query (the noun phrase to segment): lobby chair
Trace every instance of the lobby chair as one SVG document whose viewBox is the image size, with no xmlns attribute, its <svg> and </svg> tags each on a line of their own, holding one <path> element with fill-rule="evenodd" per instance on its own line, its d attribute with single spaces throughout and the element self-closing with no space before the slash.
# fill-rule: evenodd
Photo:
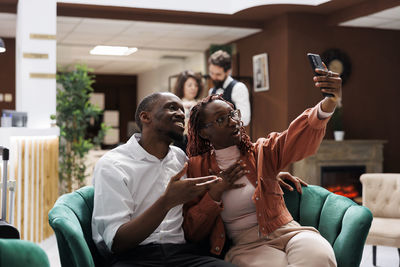
<svg viewBox="0 0 400 267">
<path fill-rule="evenodd" d="M 303 194 L 301 195 L 296 191 L 291 192 L 285 191 L 285 200 L 289 210 L 295 219 L 303 225 L 316 227 L 325 238 L 330 242 L 333 247 L 339 267 L 350 267 L 358 266 L 361 260 L 364 244 L 372 219 L 372 214 L 367 208 L 358 205 L 349 199 L 332 193 L 318 186 L 303 187 Z M 91 219 L 93 208 L 93 202 L 94 190 L 92 186 L 86 186 L 74 192 L 61 196 L 57 201 L 49 214 L 49 221 L 55 232 L 62 266 L 78 266 L 82 267 L 91 266 L 106 266 L 104 259 L 99 255 L 91 236 Z"/>
<path fill-rule="evenodd" d="M 107 266 L 107 262 L 99 253 L 92 239 L 91 222 L 93 207 L 94 190 L 92 186 L 85 186 L 71 193 L 60 196 L 49 213 L 49 223 L 55 232 L 58 246 L 61 264 L 64 267 L 84 267 Z"/>
<path fill-rule="evenodd" d="M 284 190 L 284 196 L 287 207 L 294 219 L 304 226 L 314 226 L 328 242 L 332 245 L 335 255 L 338 267 L 352 267 L 359 266 L 361 260 L 365 242 L 372 220 L 372 215 L 368 208 L 359 205 L 348 198 L 330 192 L 322 187 L 313 185 L 302 188 L 303 192 L 301 195 L 296 190 L 292 191 Z"/>
<path fill-rule="evenodd" d="M 372 245 L 373 251 L 373 265 L 376 266 L 376 260 L 377 256 L 376 249 L 377 245 L 396 247 L 400 257 L 400 178 L 400 174 L 385 173 L 370 173 L 361 175 L 360 179 L 362 184 L 363 197 L 363 205 L 369 208 L 374 216 L 370 230 L 367 238 L 366 243 Z"/>
<path fill-rule="evenodd" d="M 49 261 L 47 256 L 43 249 L 36 244 L 32 242 L 27 241 L 18 239 L 0 239 L 0 267 L 24 267 L 28 266 L 43 267 L 50 267 Z"/>
</svg>

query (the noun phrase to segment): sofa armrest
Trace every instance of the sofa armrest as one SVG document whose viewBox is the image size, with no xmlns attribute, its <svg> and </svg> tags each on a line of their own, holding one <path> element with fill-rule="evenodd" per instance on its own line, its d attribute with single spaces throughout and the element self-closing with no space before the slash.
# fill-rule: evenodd
<svg viewBox="0 0 400 267">
<path fill-rule="evenodd" d="M 62 266 L 76 267 L 80 266 L 91 267 L 95 266 L 90 250 L 87 244 L 81 226 L 80 228 L 79 220 L 70 208 L 61 205 L 53 207 L 53 208 L 49 213 L 49 223 L 55 232 Z"/>
<path fill-rule="evenodd" d="M 0 267 L 5 267 L 9 266 L 18 267 L 33 266 L 44 267 L 48 267 L 50 266 L 48 258 L 44 250 L 34 243 L 32 242 L 16 239 L 0 239 Z"/>
<path fill-rule="evenodd" d="M 371 224 L 372 220 L 372 214 L 368 208 L 359 205 L 355 205 L 348 208 L 344 215 L 342 222 L 342 228 L 333 246 L 337 260 L 338 266 L 344 267 L 359 266 L 362 257 L 363 249 Z"/>
</svg>

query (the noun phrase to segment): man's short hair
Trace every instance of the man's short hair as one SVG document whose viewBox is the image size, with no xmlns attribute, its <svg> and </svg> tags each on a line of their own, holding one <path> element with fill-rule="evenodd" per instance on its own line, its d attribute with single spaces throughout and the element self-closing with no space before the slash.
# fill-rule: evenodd
<svg viewBox="0 0 400 267">
<path fill-rule="evenodd" d="M 231 69 L 231 56 L 226 52 L 222 50 L 219 50 L 215 52 L 209 57 L 208 62 L 210 64 L 218 66 L 224 69 L 225 72 Z"/>
<path fill-rule="evenodd" d="M 139 104 L 136 110 L 135 116 L 135 120 L 138 127 L 139 127 L 140 131 L 142 131 L 142 123 L 140 119 L 140 113 L 143 111 L 147 111 L 147 112 L 151 111 L 154 107 L 155 104 L 162 94 L 158 92 L 154 93 L 153 93 L 145 97 Z"/>
</svg>

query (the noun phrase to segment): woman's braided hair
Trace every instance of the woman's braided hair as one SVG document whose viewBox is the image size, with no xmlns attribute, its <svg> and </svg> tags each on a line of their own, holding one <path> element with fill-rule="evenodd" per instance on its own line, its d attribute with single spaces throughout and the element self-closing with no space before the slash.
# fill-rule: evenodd
<svg viewBox="0 0 400 267">
<path fill-rule="evenodd" d="M 188 136 L 187 153 L 189 157 L 196 156 L 211 151 L 212 147 L 211 143 L 207 140 L 202 138 L 199 133 L 203 126 L 202 115 L 205 108 L 208 104 L 217 100 L 223 101 L 227 103 L 233 108 L 233 105 L 218 95 L 211 95 L 204 98 L 191 109 L 188 128 Z M 238 146 L 242 154 L 246 153 L 253 149 L 253 145 L 249 137 L 245 131 L 244 126 L 241 126 L 241 140 Z"/>
</svg>

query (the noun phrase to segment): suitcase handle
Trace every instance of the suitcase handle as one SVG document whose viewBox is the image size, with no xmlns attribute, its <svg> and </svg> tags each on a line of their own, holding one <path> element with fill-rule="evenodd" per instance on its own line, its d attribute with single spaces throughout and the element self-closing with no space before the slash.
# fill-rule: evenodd
<svg viewBox="0 0 400 267">
<path fill-rule="evenodd" d="M 6 218 L 7 195 L 7 162 L 9 159 L 9 151 L 8 149 L 4 147 L 0 147 L 0 154 L 2 154 L 3 162 L 3 172 L 2 183 L 3 181 L 2 188 L 2 192 L 1 211 L 1 219 L 5 220 Z"/>
<path fill-rule="evenodd" d="M 0 146 L 0 155 L 2 155 L 3 162 L 4 161 L 8 161 L 9 159 L 9 149 L 8 149 L 4 147 Z"/>
</svg>

